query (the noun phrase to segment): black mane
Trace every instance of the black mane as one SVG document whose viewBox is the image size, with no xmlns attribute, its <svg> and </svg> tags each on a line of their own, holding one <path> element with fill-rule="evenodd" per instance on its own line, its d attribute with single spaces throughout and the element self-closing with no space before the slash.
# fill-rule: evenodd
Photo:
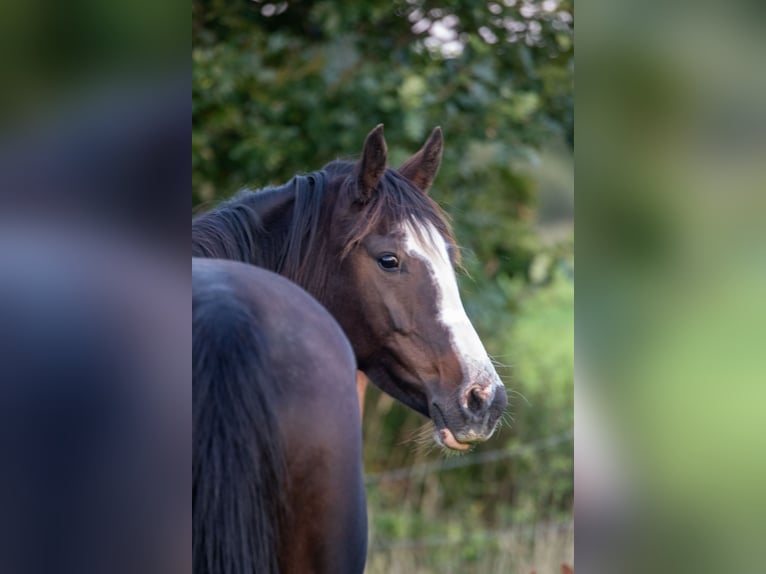
<svg viewBox="0 0 766 574">
<path fill-rule="evenodd" d="M 265 188 L 258 191 L 244 190 L 212 210 L 192 220 L 192 256 L 236 260 L 259 266 L 285 276 L 302 286 L 320 299 L 328 273 L 347 256 L 353 247 L 375 230 L 407 222 L 430 222 L 454 245 L 454 239 L 445 214 L 431 198 L 414 188 L 408 180 L 391 168 L 386 171 L 370 201 L 363 205 L 357 204 L 359 212 L 355 214 L 350 228 L 342 239 L 342 251 L 334 254 L 329 247 L 333 208 L 339 200 L 351 206 L 355 192 L 354 162 L 333 161 L 319 171 L 294 177 L 283 186 Z M 285 217 L 267 227 L 263 216 L 284 211 Z M 325 194 L 336 192 L 335 201 L 325 201 Z"/>
</svg>

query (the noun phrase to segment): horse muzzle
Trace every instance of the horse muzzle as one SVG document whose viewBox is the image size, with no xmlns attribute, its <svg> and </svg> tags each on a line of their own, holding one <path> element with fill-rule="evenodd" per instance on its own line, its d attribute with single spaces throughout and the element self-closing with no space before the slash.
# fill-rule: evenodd
<svg viewBox="0 0 766 574">
<path fill-rule="evenodd" d="M 440 445 L 453 450 L 462 451 L 468 450 L 471 446 L 489 440 L 499 425 L 500 419 L 507 405 L 507 397 L 503 386 L 495 384 L 481 386 L 476 384 L 469 384 L 459 393 L 457 401 L 453 398 L 449 401 L 432 400 L 430 407 L 430 414 L 436 428 L 434 439 Z"/>
</svg>

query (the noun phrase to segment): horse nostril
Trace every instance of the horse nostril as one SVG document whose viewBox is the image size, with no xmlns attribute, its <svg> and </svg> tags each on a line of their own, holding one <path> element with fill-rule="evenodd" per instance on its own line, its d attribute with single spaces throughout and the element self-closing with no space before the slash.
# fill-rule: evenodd
<svg viewBox="0 0 766 574">
<path fill-rule="evenodd" d="M 464 390 L 460 402 L 462 411 L 471 418 L 477 420 L 485 415 L 489 410 L 495 396 L 495 387 L 491 384 L 474 383 Z"/>
<path fill-rule="evenodd" d="M 468 395 L 468 409 L 472 412 L 476 413 L 480 412 L 483 405 L 484 405 L 484 401 L 478 388 L 474 387 Z"/>
</svg>

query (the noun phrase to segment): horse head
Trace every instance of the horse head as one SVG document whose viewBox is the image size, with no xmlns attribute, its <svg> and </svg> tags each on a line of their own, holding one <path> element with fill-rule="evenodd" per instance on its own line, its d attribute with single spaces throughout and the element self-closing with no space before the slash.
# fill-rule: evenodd
<svg viewBox="0 0 766 574">
<path fill-rule="evenodd" d="M 334 162 L 324 168 L 334 177 L 336 193 L 333 199 L 332 224 L 339 239 L 333 247 L 339 254 L 337 268 L 329 275 L 324 303 L 340 323 L 354 347 L 360 369 L 381 389 L 415 410 L 431 418 L 435 427 L 434 438 L 440 445 L 459 451 L 488 439 L 496 429 L 507 404 L 506 391 L 478 335 L 464 309 L 458 289 L 455 270 L 460 254 L 444 214 L 428 194 L 441 162 L 444 137 L 437 126 L 423 147 L 396 170 L 387 166 L 387 149 L 381 124 L 368 134 L 358 163 Z"/>
</svg>

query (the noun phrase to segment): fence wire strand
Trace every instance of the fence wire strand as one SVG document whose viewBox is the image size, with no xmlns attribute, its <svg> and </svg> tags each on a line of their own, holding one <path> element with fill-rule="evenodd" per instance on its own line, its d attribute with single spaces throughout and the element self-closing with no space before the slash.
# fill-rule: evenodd
<svg viewBox="0 0 766 574">
<path fill-rule="evenodd" d="M 368 474 L 365 478 L 365 484 L 371 485 L 389 481 L 395 481 L 421 477 L 432 474 L 465 467 L 516 458 L 532 452 L 548 449 L 563 443 L 573 440 L 574 434 L 573 429 L 565 432 L 535 440 L 525 444 L 508 449 L 501 449 L 467 455 L 435 462 L 424 463 L 384 472 Z"/>
</svg>

